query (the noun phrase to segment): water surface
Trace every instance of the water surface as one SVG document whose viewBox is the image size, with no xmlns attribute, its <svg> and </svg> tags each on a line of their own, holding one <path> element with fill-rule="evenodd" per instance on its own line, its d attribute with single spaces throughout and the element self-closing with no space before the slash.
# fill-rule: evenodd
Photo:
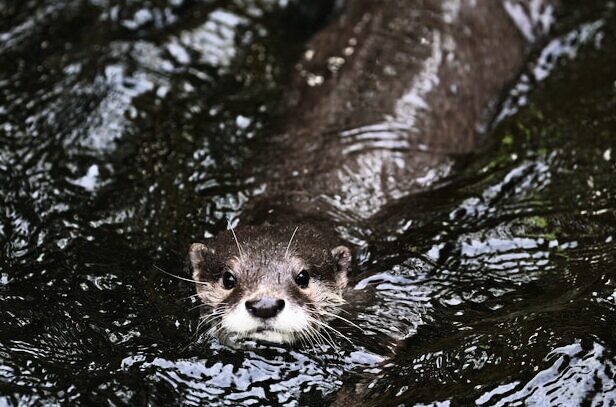
<svg viewBox="0 0 616 407">
<path fill-rule="evenodd" d="M 284 82 L 310 33 L 322 25 L 328 11 L 286 2 L 259 0 L 209 1 L 56 1 L 0 2 L 0 405 L 213 405 L 260 404 L 319 405 L 350 393 L 358 382 L 364 405 L 611 405 L 616 403 L 616 318 L 616 184 L 613 178 L 616 156 L 616 19 L 612 3 L 581 6 L 569 3 L 547 42 L 531 55 L 528 67 L 504 99 L 497 119 L 478 153 L 466 159 L 462 169 L 423 194 L 403 198 L 379 215 L 379 231 L 363 250 L 346 316 L 361 329 L 341 323 L 335 325 L 352 343 L 338 339 L 339 351 L 326 344 L 310 349 L 260 346 L 237 351 L 198 334 L 193 288 L 160 272 L 158 268 L 182 275 L 188 244 L 214 235 L 236 219 L 246 201 L 262 189 L 251 176 L 251 160 L 266 140 Z"/>
</svg>

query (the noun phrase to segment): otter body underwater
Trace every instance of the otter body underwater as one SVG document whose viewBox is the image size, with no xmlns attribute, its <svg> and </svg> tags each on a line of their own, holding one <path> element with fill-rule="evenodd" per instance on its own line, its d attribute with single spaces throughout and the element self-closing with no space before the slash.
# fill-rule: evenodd
<svg viewBox="0 0 616 407">
<path fill-rule="evenodd" d="M 403 196 L 427 189 L 433 181 L 449 173 L 456 158 L 474 150 L 480 128 L 488 123 L 499 96 L 522 68 L 530 46 L 548 27 L 553 9 L 546 1 L 512 1 L 358 0 L 347 2 L 338 18 L 313 38 L 289 85 L 285 113 L 277 122 L 272 141 L 255 164 L 256 180 L 266 185 L 265 192 L 247 204 L 236 231 L 225 231 L 206 244 L 194 243 L 188 253 L 199 298 L 214 310 L 205 318 L 211 325 L 211 333 L 231 342 L 244 338 L 280 343 L 327 340 L 320 331 L 327 319 L 336 318 L 352 263 L 352 253 L 336 233 L 337 224 L 359 222 L 374 217 L 386 205 Z"/>
</svg>

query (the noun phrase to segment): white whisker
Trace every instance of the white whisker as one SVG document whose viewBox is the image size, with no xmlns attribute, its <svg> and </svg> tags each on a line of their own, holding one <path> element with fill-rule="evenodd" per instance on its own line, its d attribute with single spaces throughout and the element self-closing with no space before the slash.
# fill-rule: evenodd
<svg viewBox="0 0 616 407">
<path fill-rule="evenodd" d="M 285 257 L 289 256 L 288 255 L 288 253 L 295 235 L 299 228 L 297 225 L 293 233 L 292 234 L 285 251 Z"/>
<path fill-rule="evenodd" d="M 329 312 L 325 310 L 320 310 L 319 313 L 339 319 L 360 330 L 363 332 L 365 332 L 363 328 L 347 319 L 338 315 L 334 313 Z"/>
<path fill-rule="evenodd" d="M 315 329 L 315 334 L 319 336 L 331 347 L 336 350 L 339 349 L 334 340 L 330 334 L 326 329 L 321 332 Z M 310 318 L 311 322 L 315 323 L 326 328 L 330 328 L 331 330 L 350 342 L 351 341 L 338 331 L 332 328 L 318 319 L 311 316 Z M 327 338 L 324 336 L 327 335 Z"/>
<path fill-rule="evenodd" d="M 240 259 L 244 260 L 244 255 L 238 240 L 235 232 L 234 228 L 232 228 L 230 229 L 233 235 L 240 257 Z"/>
<path fill-rule="evenodd" d="M 153 266 L 160 271 L 166 274 L 183 281 L 192 282 L 198 284 L 208 285 L 208 283 L 196 280 L 186 278 L 170 273 L 166 271 L 154 264 Z"/>
<path fill-rule="evenodd" d="M 354 345 L 354 344 L 347 336 L 343 334 L 338 330 L 323 322 L 315 318 L 313 318 L 314 322 L 326 329 L 323 331 L 328 333 L 327 329 L 331 330 L 331 331 L 347 341 L 351 344 Z"/>
</svg>

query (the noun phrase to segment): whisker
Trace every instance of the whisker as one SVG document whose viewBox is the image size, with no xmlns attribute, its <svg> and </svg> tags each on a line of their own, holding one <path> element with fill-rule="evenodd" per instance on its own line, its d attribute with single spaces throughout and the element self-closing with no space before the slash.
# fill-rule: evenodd
<svg viewBox="0 0 616 407">
<path fill-rule="evenodd" d="M 222 319 L 221 316 L 222 315 L 215 315 L 213 316 L 212 316 L 206 320 L 201 321 L 198 326 L 198 331 L 202 328 L 203 328 L 209 325 L 210 327 L 211 328 L 215 322 L 218 323 L 217 320 Z"/>
<path fill-rule="evenodd" d="M 291 332 L 291 341 L 292 343 L 298 341 L 299 341 L 302 347 L 306 348 L 308 347 L 308 343 L 305 340 L 305 336 L 301 333 L 303 332 Z"/>
<path fill-rule="evenodd" d="M 327 324 L 315 318 L 314 321 L 315 322 L 324 328 L 327 329 L 331 330 L 333 333 L 337 334 L 342 338 L 346 340 L 351 344 L 354 345 L 354 343 L 345 335 L 341 333 L 341 332 Z"/>
<path fill-rule="evenodd" d="M 188 309 L 188 312 L 190 312 L 196 309 L 203 307 L 209 306 L 209 304 L 205 304 L 201 303 L 203 304 L 198 304 Z"/>
<path fill-rule="evenodd" d="M 195 334 L 195 338 L 196 336 L 198 338 L 200 335 L 201 328 L 205 327 L 207 325 L 207 321 L 208 322 L 214 321 L 216 316 L 211 317 L 211 321 L 205 320 L 200 320 L 200 321 L 197 326 Z"/>
<path fill-rule="evenodd" d="M 305 338 L 305 339 L 313 350 L 316 350 L 316 346 L 315 345 L 313 335 L 308 328 L 304 331 L 300 331 L 300 336 Z"/>
<path fill-rule="evenodd" d="M 332 348 L 333 349 L 337 349 L 336 345 L 333 342 L 333 341 L 327 338 L 318 330 L 314 328 L 312 328 L 312 335 L 315 340 L 317 340 L 318 345 L 321 346 L 326 345 Z"/>
<path fill-rule="evenodd" d="M 348 315 L 352 315 L 351 312 L 348 311 L 344 309 L 340 308 L 338 308 L 338 310 L 347 314 Z"/>
<path fill-rule="evenodd" d="M 305 304 L 320 308 L 326 307 L 324 308 L 326 308 L 330 306 L 338 311 L 345 313 L 349 315 L 353 315 L 348 311 L 340 307 L 348 303 L 346 300 L 342 299 L 338 301 L 334 303 L 330 303 L 326 301 L 322 301 L 321 303 L 307 302 Z"/>
<path fill-rule="evenodd" d="M 317 337 L 315 333 L 316 330 L 311 326 L 310 325 L 306 328 L 305 332 L 302 332 L 302 335 L 304 335 L 310 343 L 313 348 L 316 348 L 316 344 L 318 343 L 320 344 Z"/>
<path fill-rule="evenodd" d="M 196 331 L 196 336 L 198 336 L 201 328 L 207 325 L 212 323 L 218 319 L 221 321 L 216 324 L 222 323 L 222 318 L 226 311 L 226 308 L 222 307 L 223 308 L 214 309 L 213 311 L 202 317 L 199 320 Z M 215 325 L 210 327 L 210 331 L 215 328 Z M 209 336 L 209 330 L 208 333 Z M 227 303 L 222 303 L 225 304 Z"/>
<path fill-rule="evenodd" d="M 185 278 L 166 271 L 154 264 L 153 266 L 158 270 L 168 275 L 183 281 L 192 282 L 197 284 L 208 285 L 208 283 L 196 280 Z"/>
<path fill-rule="evenodd" d="M 197 329 L 216 319 L 219 315 L 218 313 L 212 313 L 210 314 L 209 314 L 205 317 L 199 319 L 199 323 Z"/>
<path fill-rule="evenodd" d="M 217 302 L 215 303 L 211 302 L 207 302 L 203 301 L 203 304 L 206 305 L 211 306 L 209 307 L 215 308 L 219 307 L 220 308 L 225 308 L 223 307 L 229 304 L 226 302 Z"/>
<path fill-rule="evenodd" d="M 204 302 L 200 304 L 198 304 L 188 309 L 189 312 L 200 307 L 208 307 L 212 308 L 216 307 L 220 305 L 224 305 L 224 303 L 218 303 L 216 304 L 212 303 L 208 303 Z"/>
<path fill-rule="evenodd" d="M 326 330 L 321 331 L 317 330 L 316 334 L 322 338 L 323 338 L 324 343 L 328 343 L 326 344 L 331 347 L 334 351 L 339 352 L 340 348 L 336 343 L 334 339 L 331 336 Z M 322 332 L 326 333 L 325 334 L 324 336 Z M 325 335 L 327 335 L 327 340 L 325 336 Z"/>
<path fill-rule="evenodd" d="M 305 344 L 306 347 L 310 346 L 311 350 L 315 350 L 315 347 L 313 342 L 310 336 L 309 335 L 309 331 L 307 330 L 304 331 L 299 331 L 298 336 L 299 334 L 300 341 L 301 339 L 303 343 L 305 340 L 306 346 Z"/>
<path fill-rule="evenodd" d="M 234 228 L 232 228 L 230 229 L 233 235 L 240 257 L 240 259 L 244 259 L 244 255 L 236 235 Z"/>
<path fill-rule="evenodd" d="M 365 332 L 363 328 L 349 320 L 334 313 L 329 312 L 325 310 L 320 310 L 319 313 L 339 319 L 360 330 L 363 332 Z"/>
<path fill-rule="evenodd" d="M 315 330 L 315 334 L 320 336 L 325 342 L 335 350 L 339 349 L 334 340 L 331 336 L 329 332 L 327 330 L 323 330 L 323 331 L 327 337 L 326 339 L 323 333 L 322 333 L 317 330 Z M 311 321 L 317 324 L 322 326 L 331 328 L 316 318 L 312 317 L 310 317 Z M 332 328 L 333 331 L 338 333 L 339 334 L 344 338 L 348 340 L 348 338 L 345 338 L 344 335 L 343 335 Z"/>
<path fill-rule="evenodd" d="M 211 337 L 216 337 L 216 336 L 220 337 L 219 333 L 218 332 L 222 326 L 222 319 L 221 321 L 214 325 L 208 330 L 206 334 Z"/>
<path fill-rule="evenodd" d="M 214 318 L 215 317 L 221 316 L 225 314 L 226 310 L 222 309 L 218 309 L 220 310 L 215 310 L 202 317 L 198 318 L 203 322 L 207 322 L 209 320 Z"/>
<path fill-rule="evenodd" d="M 324 336 L 319 333 L 317 329 L 310 325 L 309 325 L 307 330 L 312 344 L 315 349 L 317 345 L 322 346 L 326 340 Z"/>
<path fill-rule="evenodd" d="M 288 255 L 289 250 L 293 240 L 299 228 L 297 225 L 292 234 L 285 251 L 285 257 L 289 256 Z"/>
<path fill-rule="evenodd" d="M 208 337 L 210 332 L 210 331 L 214 330 L 216 327 L 221 321 L 217 321 L 217 320 L 219 316 L 215 315 L 209 320 L 205 320 L 201 322 L 199 328 L 205 327 L 209 322 L 210 324 L 209 328 L 206 334 Z"/>
</svg>

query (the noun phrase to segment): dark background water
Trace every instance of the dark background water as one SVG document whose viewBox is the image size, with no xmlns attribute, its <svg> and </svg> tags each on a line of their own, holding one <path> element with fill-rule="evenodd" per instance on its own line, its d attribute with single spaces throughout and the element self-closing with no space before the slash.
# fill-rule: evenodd
<svg viewBox="0 0 616 407">
<path fill-rule="evenodd" d="M 482 405 L 616 405 L 616 258 L 616 196 L 614 136 L 616 132 L 616 21 L 613 2 L 567 3 L 550 39 L 531 56 L 528 67 L 505 99 L 486 148 L 467 160 L 467 167 L 423 194 L 404 198 L 381 215 L 391 233 L 370 241 L 349 304 L 350 318 L 364 330 L 338 326 L 354 343 L 341 343 L 342 350 L 262 347 L 252 350 L 232 350 L 197 334 L 198 310 L 191 310 L 193 288 L 158 271 L 158 267 L 181 275 L 188 243 L 210 237 L 238 216 L 245 201 L 260 190 L 251 176 L 250 163 L 268 137 L 268 125 L 281 107 L 276 104 L 288 74 L 308 37 L 325 22 L 332 5 L 260 0 L 208 1 L 2 1 L 0 8 L 0 405 L 79 404 L 83 405 L 316 404 L 350 393 L 358 382 L 365 405 L 423 404 Z"/>
</svg>

